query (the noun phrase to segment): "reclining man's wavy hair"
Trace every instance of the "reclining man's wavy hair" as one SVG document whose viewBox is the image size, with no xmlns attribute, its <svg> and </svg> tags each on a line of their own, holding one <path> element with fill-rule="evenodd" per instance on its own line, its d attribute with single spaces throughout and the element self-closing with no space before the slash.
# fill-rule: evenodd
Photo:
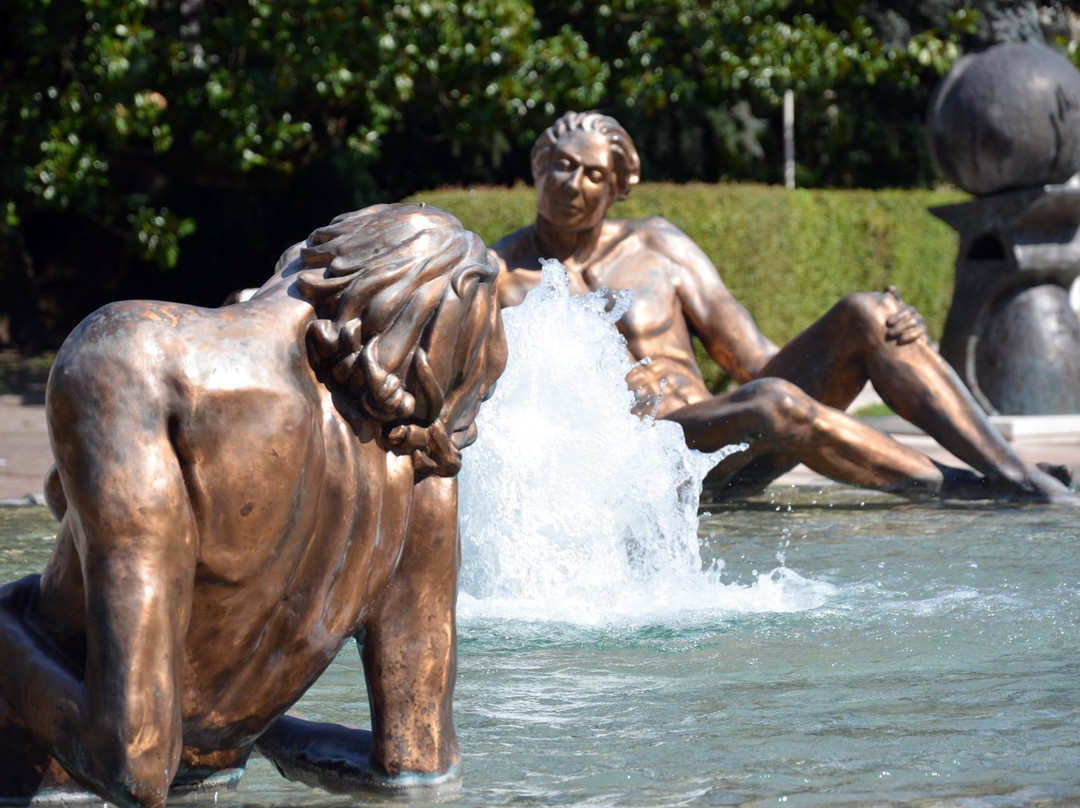
<svg viewBox="0 0 1080 808">
<path fill-rule="evenodd" d="M 558 141 L 566 134 L 578 130 L 598 133 L 606 139 L 613 158 L 615 173 L 615 182 L 618 200 L 626 199 L 634 186 L 640 181 L 640 159 L 634 143 L 628 133 L 614 118 L 595 111 L 579 113 L 571 111 L 564 114 L 540 134 L 530 153 L 532 173 L 535 180 L 547 169 Z"/>
<path fill-rule="evenodd" d="M 452 476 L 461 468 L 461 450 L 476 439 L 475 418 L 481 401 L 491 390 L 506 361 L 506 343 L 493 285 L 498 269 L 481 240 L 454 217 L 436 208 L 412 204 L 375 206 L 339 216 L 283 255 L 278 268 L 298 261 L 296 290 L 315 307 L 316 317 L 306 332 L 309 358 L 321 381 L 334 393 L 335 404 L 359 435 L 374 421 L 383 449 L 412 456 L 417 480 L 429 475 Z"/>
</svg>

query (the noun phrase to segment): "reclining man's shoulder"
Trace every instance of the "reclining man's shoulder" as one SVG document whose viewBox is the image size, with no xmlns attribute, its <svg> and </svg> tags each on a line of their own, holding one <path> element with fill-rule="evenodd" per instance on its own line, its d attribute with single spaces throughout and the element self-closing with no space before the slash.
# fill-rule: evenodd
<svg viewBox="0 0 1080 808">
<path fill-rule="evenodd" d="M 683 231 L 663 217 L 654 216 L 625 222 L 624 240 L 640 248 L 662 256 L 680 266 L 709 269 L 715 273 L 712 263 L 698 245 Z"/>
</svg>

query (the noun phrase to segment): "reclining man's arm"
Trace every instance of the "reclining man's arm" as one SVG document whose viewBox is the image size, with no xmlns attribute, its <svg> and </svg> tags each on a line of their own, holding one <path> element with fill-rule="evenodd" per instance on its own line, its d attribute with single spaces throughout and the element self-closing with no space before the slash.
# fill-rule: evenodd
<svg viewBox="0 0 1080 808">
<path fill-rule="evenodd" d="M 678 267 L 677 285 L 681 306 L 692 330 L 701 340 L 709 354 L 721 367 L 741 384 L 752 379 L 779 349 L 761 333 L 749 312 L 731 295 L 708 256 L 687 236 L 672 226 L 673 234 L 669 234 L 661 241 L 670 261 Z"/>
</svg>

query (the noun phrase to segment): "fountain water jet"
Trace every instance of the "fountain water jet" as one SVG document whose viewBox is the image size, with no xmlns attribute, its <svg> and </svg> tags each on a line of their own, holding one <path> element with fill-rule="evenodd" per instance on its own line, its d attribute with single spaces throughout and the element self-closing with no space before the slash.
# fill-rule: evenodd
<svg viewBox="0 0 1080 808">
<path fill-rule="evenodd" d="M 763 575 L 749 597 L 746 588 L 721 584 L 722 561 L 703 566 L 699 545 L 697 507 L 705 474 L 726 455 L 746 448 L 742 443 L 708 454 L 688 449 L 679 424 L 633 416 L 634 395 L 624 383 L 632 364 L 623 339 L 613 325 L 631 305 L 631 293 L 597 293 L 571 298 L 565 271 L 557 261 L 546 261 L 540 285 L 518 306 L 503 311 L 510 352 L 507 368 L 478 419 L 479 439 L 465 454 L 460 493 L 463 554 L 459 606 L 463 616 L 480 615 L 589 624 L 640 619 L 702 609 L 785 611 L 819 605 L 829 587 L 804 580 L 786 567 Z"/>
</svg>

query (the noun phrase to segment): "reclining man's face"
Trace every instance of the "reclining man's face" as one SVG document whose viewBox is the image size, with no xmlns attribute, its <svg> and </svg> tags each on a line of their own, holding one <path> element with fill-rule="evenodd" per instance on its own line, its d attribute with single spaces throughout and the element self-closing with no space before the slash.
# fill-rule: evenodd
<svg viewBox="0 0 1080 808">
<path fill-rule="evenodd" d="M 599 133 L 576 130 L 565 135 L 558 142 L 546 168 L 536 180 L 538 214 L 558 228 L 575 231 L 588 230 L 598 226 L 615 198 L 613 157 L 606 139 Z"/>
</svg>

